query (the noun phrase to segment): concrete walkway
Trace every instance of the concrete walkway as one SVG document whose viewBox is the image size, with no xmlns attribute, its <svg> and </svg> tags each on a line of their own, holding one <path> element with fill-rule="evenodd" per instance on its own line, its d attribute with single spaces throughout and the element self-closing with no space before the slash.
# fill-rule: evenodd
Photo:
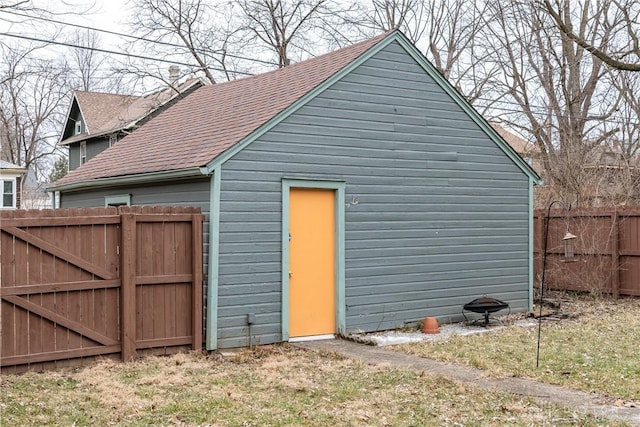
<svg viewBox="0 0 640 427">
<path fill-rule="evenodd" d="M 393 351 L 387 348 L 360 344 L 340 339 L 329 340 L 314 341 L 295 343 L 297 347 L 313 350 L 334 352 L 372 365 L 385 364 L 401 368 L 407 368 L 428 373 L 435 376 L 440 376 L 463 383 L 467 383 L 483 389 L 506 392 L 532 398 L 541 403 L 551 403 L 573 408 L 575 411 L 592 414 L 594 416 L 627 422 L 635 426 L 640 426 L 640 408 L 619 407 L 600 403 L 594 395 L 584 392 L 569 390 L 561 387 L 521 378 L 490 378 L 481 370 L 470 367 L 436 361 L 416 356 Z"/>
</svg>

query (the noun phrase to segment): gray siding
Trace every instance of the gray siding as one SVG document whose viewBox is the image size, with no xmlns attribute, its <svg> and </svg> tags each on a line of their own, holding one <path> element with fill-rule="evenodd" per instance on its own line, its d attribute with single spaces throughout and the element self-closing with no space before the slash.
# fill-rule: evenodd
<svg viewBox="0 0 640 427">
<path fill-rule="evenodd" d="M 100 138 L 102 139 L 91 139 L 87 141 L 87 157 L 86 161 L 88 161 L 109 147 L 108 139 Z M 74 170 L 80 166 L 80 142 L 69 144 L 69 170 Z"/>
<path fill-rule="evenodd" d="M 514 310 L 528 309 L 528 178 L 395 42 L 223 164 L 221 191 L 218 344 L 220 348 L 248 345 L 246 313 L 256 313 L 252 334 L 263 344 L 281 340 L 281 183 L 283 176 L 346 180 L 346 329 L 371 331 L 398 327 L 432 314 L 443 320 L 459 320 L 462 304 L 486 293 L 509 302 Z M 350 204 L 355 196 L 359 203 Z"/>
</svg>

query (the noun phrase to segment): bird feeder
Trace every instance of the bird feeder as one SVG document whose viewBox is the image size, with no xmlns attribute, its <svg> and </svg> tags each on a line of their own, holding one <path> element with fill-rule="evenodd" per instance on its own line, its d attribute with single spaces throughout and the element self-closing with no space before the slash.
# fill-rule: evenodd
<svg viewBox="0 0 640 427">
<path fill-rule="evenodd" d="M 577 236 L 567 232 L 563 238 L 564 244 L 564 252 L 565 260 L 567 261 L 571 261 L 575 259 L 574 244 L 574 242 L 577 237 Z"/>
</svg>

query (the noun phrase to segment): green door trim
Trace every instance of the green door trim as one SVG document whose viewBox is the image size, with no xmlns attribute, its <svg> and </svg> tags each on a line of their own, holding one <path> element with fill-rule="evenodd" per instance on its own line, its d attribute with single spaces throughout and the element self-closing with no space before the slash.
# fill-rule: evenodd
<svg viewBox="0 0 640 427">
<path fill-rule="evenodd" d="M 336 292 L 336 326 L 338 334 L 344 334 L 346 330 L 345 276 L 345 194 L 346 182 L 330 180 L 298 178 L 283 178 L 282 183 L 282 284 L 282 341 L 289 341 L 289 229 L 289 197 L 291 188 L 334 189 L 335 201 L 335 221 L 336 227 L 335 234 L 335 260 L 336 270 L 335 274 Z"/>
</svg>

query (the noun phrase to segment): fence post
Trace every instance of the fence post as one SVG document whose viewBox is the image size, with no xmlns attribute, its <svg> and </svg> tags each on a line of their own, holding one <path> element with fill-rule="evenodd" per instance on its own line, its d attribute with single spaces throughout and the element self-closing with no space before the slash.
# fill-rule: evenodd
<svg viewBox="0 0 640 427">
<path fill-rule="evenodd" d="M 611 266 L 612 282 L 612 294 L 613 298 L 618 299 L 620 295 L 620 282 L 619 278 L 620 274 L 619 255 L 620 254 L 619 245 L 619 226 L 618 228 L 619 216 L 617 210 L 615 210 L 611 215 L 612 230 L 611 231 L 611 244 L 612 262 Z"/>
<path fill-rule="evenodd" d="M 136 216 L 132 213 L 125 213 L 120 215 L 121 219 L 121 238 L 120 257 L 121 267 L 120 271 L 121 277 L 121 333 L 122 355 L 123 361 L 128 361 L 136 357 L 136 244 Z"/>
<path fill-rule="evenodd" d="M 199 213 L 192 215 L 192 234 L 193 238 L 192 247 L 192 318 L 192 346 L 194 350 L 201 350 L 203 341 L 203 253 L 203 216 Z"/>
</svg>

